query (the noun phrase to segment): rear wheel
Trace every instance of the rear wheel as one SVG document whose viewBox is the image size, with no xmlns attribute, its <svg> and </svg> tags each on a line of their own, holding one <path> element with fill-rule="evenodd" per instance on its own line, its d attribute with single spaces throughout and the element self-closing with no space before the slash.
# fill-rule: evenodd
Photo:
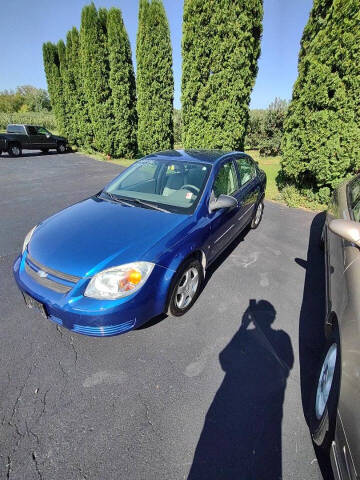
<svg viewBox="0 0 360 480">
<path fill-rule="evenodd" d="M 251 222 L 251 227 L 252 229 L 256 229 L 259 225 L 261 221 L 263 214 L 264 208 L 264 204 L 262 199 L 258 204 L 253 218 Z"/>
<path fill-rule="evenodd" d="M 173 316 L 181 316 L 187 312 L 195 302 L 199 294 L 203 280 L 203 269 L 200 263 L 197 259 L 194 258 L 189 260 L 181 266 L 176 275 L 172 288 L 168 308 L 168 313 Z"/>
<path fill-rule="evenodd" d="M 10 145 L 8 149 L 8 153 L 10 157 L 17 157 L 21 156 L 22 152 L 21 146 L 19 144 L 15 143 Z"/>
<path fill-rule="evenodd" d="M 312 399 L 311 408 L 310 428 L 313 441 L 317 446 L 323 450 L 329 450 L 334 435 L 339 391 L 340 377 L 340 356 L 339 341 L 337 332 L 333 332 L 326 346 L 320 364 Z"/>
<path fill-rule="evenodd" d="M 66 151 L 66 147 L 65 143 L 61 142 L 57 145 L 57 152 L 60 153 L 65 153 Z"/>
</svg>

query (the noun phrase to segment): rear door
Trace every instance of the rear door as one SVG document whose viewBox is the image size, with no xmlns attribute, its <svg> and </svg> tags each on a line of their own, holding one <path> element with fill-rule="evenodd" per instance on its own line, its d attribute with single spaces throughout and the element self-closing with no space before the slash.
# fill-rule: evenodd
<svg viewBox="0 0 360 480">
<path fill-rule="evenodd" d="M 239 213 L 237 218 L 238 224 L 238 230 L 243 229 L 250 221 L 253 215 L 255 206 L 260 192 L 260 185 L 257 179 L 257 172 L 255 162 L 248 156 L 244 154 L 235 155 L 235 160 L 238 176 L 239 189 L 234 196 L 237 198 L 239 205 Z"/>
</svg>

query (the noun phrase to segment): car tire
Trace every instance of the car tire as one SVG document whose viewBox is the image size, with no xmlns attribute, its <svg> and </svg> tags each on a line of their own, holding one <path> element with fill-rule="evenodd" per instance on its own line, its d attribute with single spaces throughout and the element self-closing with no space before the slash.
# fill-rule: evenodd
<svg viewBox="0 0 360 480">
<path fill-rule="evenodd" d="M 254 215 L 251 222 L 250 226 L 252 229 L 256 229 L 260 224 L 262 219 L 264 208 L 264 203 L 262 199 L 257 205 Z"/>
<path fill-rule="evenodd" d="M 62 154 L 66 152 L 66 146 L 64 142 L 60 142 L 59 144 L 58 142 L 57 148 L 57 152 L 60 154 Z"/>
<path fill-rule="evenodd" d="M 48 154 L 49 149 L 48 148 L 45 148 L 41 149 L 42 153 L 46 154 L 47 152 Z"/>
<path fill-rule="evenodd" d="M 341 366 L 339 336 L 337 329 L 333 329 L 332 334 L 326 344 L 321 360 L 317 374 L 311 401 L 310 421 L 309 423 L 312 439 L 316 446 L 322 450 L 328 452 L 334 437 L 340 381 L 340 370 Z"/>
<path fill-rule="evenodd" d="M 193 258 L 183 263 L 175 275 L 171 288 L 167 311 L 168 315 L 177 317 L 183 315 L 192 307 L 199 295 L 204 277 L 203 269 L 201 263 L 195 258 Z"/>
<path fill-rule="evenodd" d="M 8 152 L 9 156 L 14 158 L 15 157 L 19 157 L 22 155 L 22 151 L 21 147 L 18 143 L 14 143 L 9 145 Z"/>
</svg>

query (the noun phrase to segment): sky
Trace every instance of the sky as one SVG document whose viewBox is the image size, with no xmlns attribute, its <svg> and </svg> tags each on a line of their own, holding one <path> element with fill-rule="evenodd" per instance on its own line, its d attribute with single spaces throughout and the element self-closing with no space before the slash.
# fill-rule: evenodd
<svg viewBox="0 0 360 480">
<path fill-rule="evenodd" d="M 33 85 L 39 88 L 46 88 L 46 81 L 43 69 L 42 56 L 42 44 L 47 41 L 57 42 L 61 38 L 65 39 L 66 33 L 74 25 L 79 28 L 82 7 L 91 0 L 36 0 L 32 2 L 25 0 L 3 1 L 0 19 L 0 38 L 1 50 L 0 73 L 0 90 L 13 89 L 20 85 Z M 255 86 L 251 98 L 251 108 L 266 108 L 275 98 L 290 99 L 294 82 L 297 76 L 297 62 L 301 36 L 312 6 L 312 0 L 264 0 L 264 27 L 262 41 L 262 51 L 259 63 L 259 70 Z M 181 39 L 183 0 L 163 0 L 169 22 L 173 51 L 173 62 L 175 86 L 174 106 L 180 109 L 181 69 Z M 96 7 L 108 7 L 115 6 L 121 9 L 132 47 L 134 63 L 138 12 L 138 0 L 94 0 Z"/>
</svg>

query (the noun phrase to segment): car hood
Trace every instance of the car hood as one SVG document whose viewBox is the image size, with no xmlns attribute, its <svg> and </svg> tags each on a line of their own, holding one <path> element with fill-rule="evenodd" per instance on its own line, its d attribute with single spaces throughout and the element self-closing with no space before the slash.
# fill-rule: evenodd
<svg viewBox="0 0 360 480">
<path fill-rule="evenodd" d="M 29 255 L 43 265 L 62 272 L 82 277 L 86 275 L 90 275 L 109 267 L 143 259 L 148 251 L 186 219 L 184 215 L 166 213 L 149 209 L 125 206 L 120 204 L 93 197 L 65 209 L 44 221 L 36 229 L 28 246 Z"/>
<path fill-rule="evenodd" d="M 66 142 L 66 138 L 61 136 L 53 135 L 52 134 L 53 139 L 57 140 L 58 141 L 62 141 Z"/>
</svg>

